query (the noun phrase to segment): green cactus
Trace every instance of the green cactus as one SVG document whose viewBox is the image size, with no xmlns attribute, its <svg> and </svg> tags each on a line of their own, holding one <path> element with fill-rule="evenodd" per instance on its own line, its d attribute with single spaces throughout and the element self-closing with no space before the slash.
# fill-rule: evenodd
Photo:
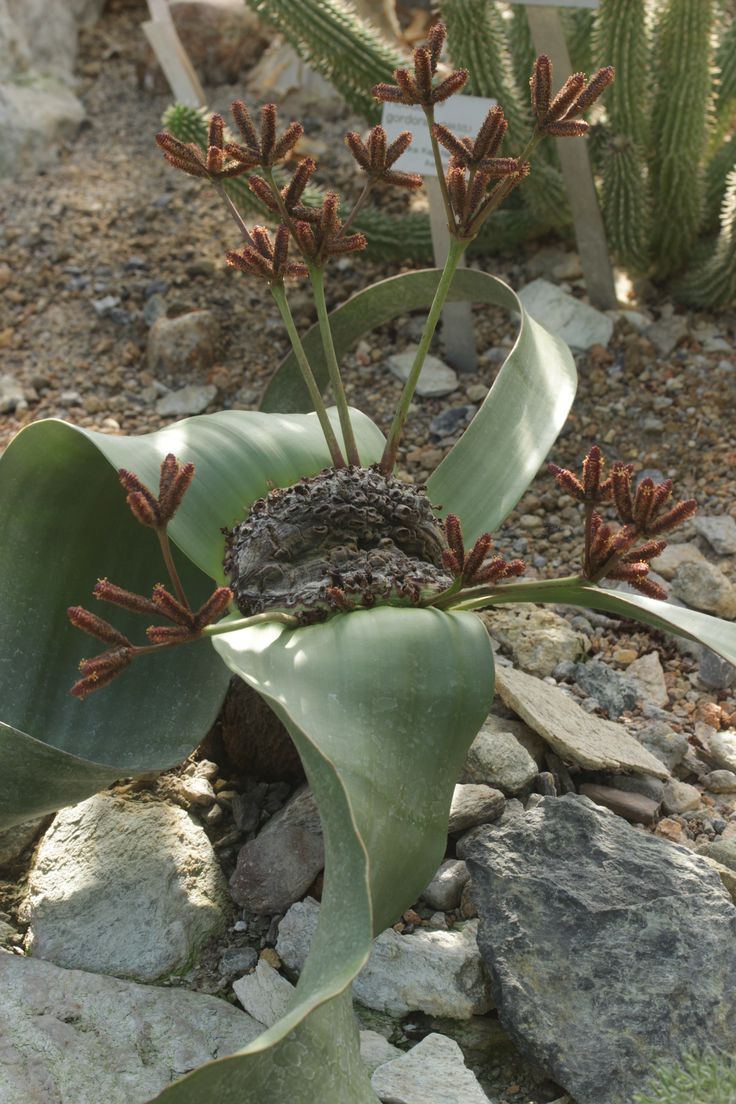
<svg viewBox="0 0 736 1104">
<path fill-rule="evenodd" d="M 718 231 L 721 212 L 730 174 L 736 166 L 736 131 L 733 131 L 712 153 L 705 170 L 704 206 L 701 230 L 705 233 L 713 233 Z"/>
<path fill-rule="evenodd" d="M 656 276 L 662 280 L 680 271 L 690 258 L 701 224 L 704 185 L 701 164 L 707 141 L 710 103 L 712 95 L 711 64 L 711 33 L 714 13 L 712 0 L 667 0 L 659 15 L 653 55 L 652 83 L 656 91 L 652 111 L 651 183 L 654 198 L 651 244 Z"/>
<path fill-rule="evenodd" d="M 373 84 L 392 80 L 392 71 L 406 60 L 400 51 L 390 46 L 377 31 L 358 17 L 349 5 L 339 0 L 245 0 L 264 22 L 279 30 L 301 57 L 333 84 L 353 109 L 371 123 L 380 121 L 380 108 L 370 94 Z"/>
<path fill-rule="evenodd" d="M 514 5 L 508 25 L 508 41 L 511 54 L 511 67 L 517 87 L 526 94 L 530 75 L 532 71 L 537 54 L 535 50 L 525 9 L 523 5 Z"/>
<path fill-rule="evenodd" d="M 607 138 L 602 158 L 602 211 L 609 244 L 620 263 L 637 271 L 647 268 L 651 227 L 651 205 L 649 197 L 645 151 L 647 147 L 647 69 L 648 47 L 644 0 L 602 0 L 595 28 L 595 52 L 597 64 L 612 64 L 616 70 L 616 80 L 608 91 L 606 105 L 608 123 Z"/>
<path fill-rule="evenodd" d="M 448 32 L 448 47 L 454 63 L 469 70 L 471 75 L 467 88 L 470 93 L 496 99 L 502 106 L 509 122 L 508 149 L 512 155 L 518 155 L 531 132 L 531 116 L 526 104 L 530 67 L 525 78 L 523 98 L 516 84 L 510 62 L 510 50 L 505 28 L 506 23 L 495 3 L 484 0 L 443 0 L 442 13 Z M 548 227 L 570 225 L 569 205 L 560 172 L 542 156 L 535 156 L 533 171 L 518 191 L 533 217 Z"/>
<path fill-rule="evenodd" d="M 567 42 L 569 54 L 573 71 L 582 71 L 588 73 L 594 68 L 593 49 L 594 31 L 596 19 L 596 14 L 594 10 L 582 9 L 578 10 L 562 10 L 560 14 Z"/>
<path fill-rule="evenodd" d="M 684 1060 L 681 1068 L 663 1067 L 655 1074 L 646 1093 L 634 1095 L 634 1104 L 736 1104 L 736 1057 L 710 1053 L 699 1057 L 691 1055 Z"/>
<path fill-rule="evenodd" d="M 733 124 L 733 117 L 736 110 L 736 19 L 728 18 L 728 13 L 725 13 L 724 25 L 722 26 L 716 53 L 716 66 L 718 70 L 718 84 L 716 102 L 716 113 L 720 121 L 725 119 L 726 125 Z"/>
<path fill-rule="evenodd" d="M 679 298 L 693 307 L 726 307 L 736 303 L 736 168 L 730 174 L 722 208 L 721 230 L 710 257 L 698 266 L 676 289 Z"/>
<path fill-rule="evenodd" d="M 368 239 L 368 255 L 388 259 L 400 260 L 404 259 L 429 264 L 433 263 L 432 241 L 428 216 L 421 214 L 405 214 L 399 217 L 388 214 L 375 207 L 361 210 L 355 220 L 355 228 L 365 233 Z M 525 210 L 508 209 L 496 212 L 484 226 L 479 241 L 479 247 L 499 249 L 510 248 L 533 236 L 539 236 L 547 228 Z M 204 151 L 207 140 L 207 108 L 199 109 L 176 103 L 168 108 L 163 117 L 163 127 L 182 141 L 196 143 Z M 270 221 L 274 216 L 248 187 L 246 176 L 225 181 L 225 188 L 238 207 L 244 214 Z M 313 186 L 304 191 L 303 201 L 308 206 L 320 206 L 325 192 Z"/>
</svg>

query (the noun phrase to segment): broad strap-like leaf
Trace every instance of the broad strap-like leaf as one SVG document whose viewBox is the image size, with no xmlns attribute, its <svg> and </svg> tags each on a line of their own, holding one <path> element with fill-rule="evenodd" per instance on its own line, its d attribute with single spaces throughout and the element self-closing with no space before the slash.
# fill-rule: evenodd
<svg viewBox="0 0 736 1104">
<path fill-rule="evenodd" d="M 511 288 L 499 279 L 479 271 L 461 269 L 455 274 L 448 301 L 466 300 L 501 307 L 521 316 L 520 332 L 489 393 L 467 430 L 428 481 L 428 494 L 443 513 L 453 512 L 460 517 L 467 539 L 472 541 L 482 532 L 496 530 L 529 486 L 565 421 L 574 397 L 577 381 L 574 361 L 567 345 L 531 318 Z M 439 280 L 440 270 L 432 269 L 391 277 L 360 292 L 330 314 L 338 357 L 342 357 L 363 335 L 409 311 L 429 308 Z M 292 354 L 287 357 L 273 378 L 261 404 L 263 410 L 307 410 L 312 408 Z M 303 340 L 319 386 L 327 386 L 327 372 L 317 327 L 312 327 Z"/>
<path fill-rule="evenodd" d="M 541 580 L 517 590 L 513 585 L 493 600 L 493 605 L 525 601 L 540 603 L 566 604 L 605 611 L 647 624 L 653 627 L 704 644 L 736 667 L 736 623 L 695 610 L 628 591 L 610 589 L 574 580 Z M 466 610 L 479 609 L 489 605 L 486 599 L 464 601 L 461 608 Z"/>
<path fill-rule="evenodd" d="M 202 739 L 218 713 L 228 682 L 227 672 L 206 640 L 138 661 L 107 688 L 82 702 L 68 695 L 81 659 L 101 652 L 106 646 L 69 626 L 65 608 L 78 604 L 93 608 L 137 643 L 144 643 L 145 619 L 94 601 L 90 592 L 99 576 L 146 595 L 165 575 L 156 536 L 132 519 L 114 469 L 127 466 L 156 488 L 160 461 L 170 451 L 197 464 L 196 478 L 171 529 L 182 551 L 178 567 L 193 601 L 200 603 L 222 577 L 223 526 L 232 526 L 272 484 L 287 485 L 324 467 L 330 460 L 315 415 L 275 417 L 251 412 L 228 412 L 179 422 L 145 437 L 113 437 L 54 421 L 34 423 L 19 434 L 0 460 L 0 828 L 84 799 L 118 778 L 164 769 L 185 758 Z M 357 438 L 368 463 L 380 455 L 384 439 L 366 417 L 355 415 Z"/>
<path fill-rule="evenodd" d="M 261 693 L 289 728 L 298 748 L 321 811 L 326 847 L 326 874 L 318 932 L 288 1014 L 243 1051 L 200 1068 L 155 1098 L 165 1104 L 198 1104 L 210 1100 L 228 1104 L 376 1104 L 361 1065 L 349 999 L 349 985 L 367 958 L 372 936 L 397 920 L 427 884 L 443 857 L 451 795 L 468 747 L 489 710 L 492 694 L 492 652 L 483 625 L 472 615 L 385 607 L 337 616 L 325 624 L 292 631 L 268 625 L 218 637 L 213 643 L 228 665 Z"/>
</svg>

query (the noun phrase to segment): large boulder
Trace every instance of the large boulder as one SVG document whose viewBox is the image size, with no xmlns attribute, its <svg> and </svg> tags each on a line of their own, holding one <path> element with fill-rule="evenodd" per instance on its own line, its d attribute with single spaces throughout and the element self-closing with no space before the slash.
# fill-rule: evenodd
<svg viewBox="0 0 736 1104">
<path fill-rule="evenodd" d="M 533 810 L 476 830 L 464 853 L 472 876 L 472 892 L 481 920 L 478 942 L 491 976 L 493 993 L 502 1023 L 524 1053 L 538 1062 L 580 1104 L 628 1104 L 659 1061 L 676 1063 L 682 1051 L 714 1047 L 732 1053 L 736 1039 L 736 910 L 715 871 L 691 851 L 636 830 L 618 817 L 576 794 L 543 799 Z"/>
</svg>

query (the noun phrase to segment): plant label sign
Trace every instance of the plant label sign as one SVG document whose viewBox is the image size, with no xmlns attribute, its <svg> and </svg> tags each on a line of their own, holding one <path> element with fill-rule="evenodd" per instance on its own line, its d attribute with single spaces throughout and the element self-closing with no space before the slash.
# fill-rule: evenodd
<svg viewBox="0 0 736 1104">
<path fill-rule="evenodd" d="M 410 130 L 413 136 L 413 143 L 394 165 L 400 171 L 421 173 L 425 178 L 425 188 L 429 203 L 429 213 L 435 265 L 442 268 L 449 252 L 450 238 L 427 122 L 422 107 L 390 103 L 383 103 L 382 123 L 390 143 L 403 131 Z M 470 303 L 458 302 L 445 305 L 442 314 L 442 336 L 448 357 L 454 367 L 465 372 L 475 371 L 477 364 L 477 356 Z M 456 96 L 435 106 L 435 120 L 447 126 L 460 136 L 473 138 L 480 128 L 490 108 L 496 106 L 497 100 L 473 96 Z M 448 169 L 450 153 L 440 146 L 443 168 Z"/>
</svg>

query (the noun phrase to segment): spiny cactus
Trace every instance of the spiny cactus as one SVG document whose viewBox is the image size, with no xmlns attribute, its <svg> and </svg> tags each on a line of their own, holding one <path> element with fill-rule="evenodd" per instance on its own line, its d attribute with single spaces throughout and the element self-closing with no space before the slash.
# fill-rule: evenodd
<svg viewBox="0 0 736 1104">
<path fill-rule="evenodd" d="M 657 1072 L 645 1094 L 635 1094 L 634 1104 L 736 1104 L 736 1058 L 723 1055 L 707 1054 L 701 1057 L 688 1056 L 680 1068 L 663 1067 Z"/>
<path fill-rule="evenodd" d="M 596 14 L 594 10 L 581 9 L 579 10 L 562 10 L 560 14 L 564 30 L 573 71 L 580 71 L 589 72 L 595 68 L 596 64 L 593 54 L 593 42 Z"/>
<path fill-rule="evenodd" d="M 531 129 L 531 116 L 527 107 L 530 67 L 526 73 L 522 95 L 516 85 L 510 63 L 510 52 L 503 18 L 495 3 L 484 0 L 444 0 L 442 7 L 443 18 L 448 30 L 448 47 L 454 63 L 469 70 L 468 91 L 476 95 L 494 98 L 501 104 L 509 121 L 508 148 L 511 155 L 518 155 Z M 520 195 L 528 206 L 531 214 L 548 227 L 570 224 L 569 208 L 562 179 L 558 170 L 542 157 L 535 157 L 533 171 L 520 188 Z"/>
<path fill-rule="evenodd" d="M 615 66 L 617 76 L 607 101 L 608 133 L 602 160 L 603 185 L 602 192 L 602 210 L 609 244 L 616 257 L 625 265 L 639 271 L 647 267 L 651 220 L 651 209 L 648 191 L 645 150 L 647 145 L 647 61 L 648 47 L 643 0 L 602 0 L 595 29 L 595 57 Z"/>
<path fill-rule="evenodd" d="M 705 233 L 717 232 L 723 203 L 731 173 L 736 166 L 736 129 L 712 152 L 705 171 L 704 202 L 702 229 Z"/>
<path fill-rule="evenodd" d="M 711 32 L 713 21 L 713 0 L 667 0 L 659 15 L 653 57 L 652 83 L 656 90 L 652 114 L 651 184 L 654 198 L 651 245 L 656 277 L 666 278 L 683 268 L 690 256 L 698 235 L 702 215 L 703 187 L 702 159 L 707 139 L 709 108 L 712 92 L 711 69 Z"/>
<path fill-rule="evenodd" d="M 690 305 L 698 307 L 723 307 L 736 304 L 736 168 L 730 174 L 722 208 L 721 230 L 711 256 L 694 270 L 677 289 L 678 297 Z"/>
<path fill-rule="evenodd" d="M 727 125 L 733 123 L 733 117 L 736 110 L 736 19 L 729 18 L 727 10 L 724 14 L 724 22 L 720 29 L 719 40 L 716 52 L 716 64 L 718 71 L 718 84 L 716 102 L 716 111 L 719 121 L 725 121 Z"/>
<path fill-rule="evenodd" d="M 339 0 L 245 0 L 264 22 L 279 30 L 302 58 L 334 85 L 352 108 L 370 122 L 375 123 L 380 120 L 380 107 L 371 95 L 373 84 L 391 81 L 393 70 L 404 63 L 405 58 L 400 51 L 391 47 L 379 33 L 358 17 L 349 5 Z"/>
</svg>

